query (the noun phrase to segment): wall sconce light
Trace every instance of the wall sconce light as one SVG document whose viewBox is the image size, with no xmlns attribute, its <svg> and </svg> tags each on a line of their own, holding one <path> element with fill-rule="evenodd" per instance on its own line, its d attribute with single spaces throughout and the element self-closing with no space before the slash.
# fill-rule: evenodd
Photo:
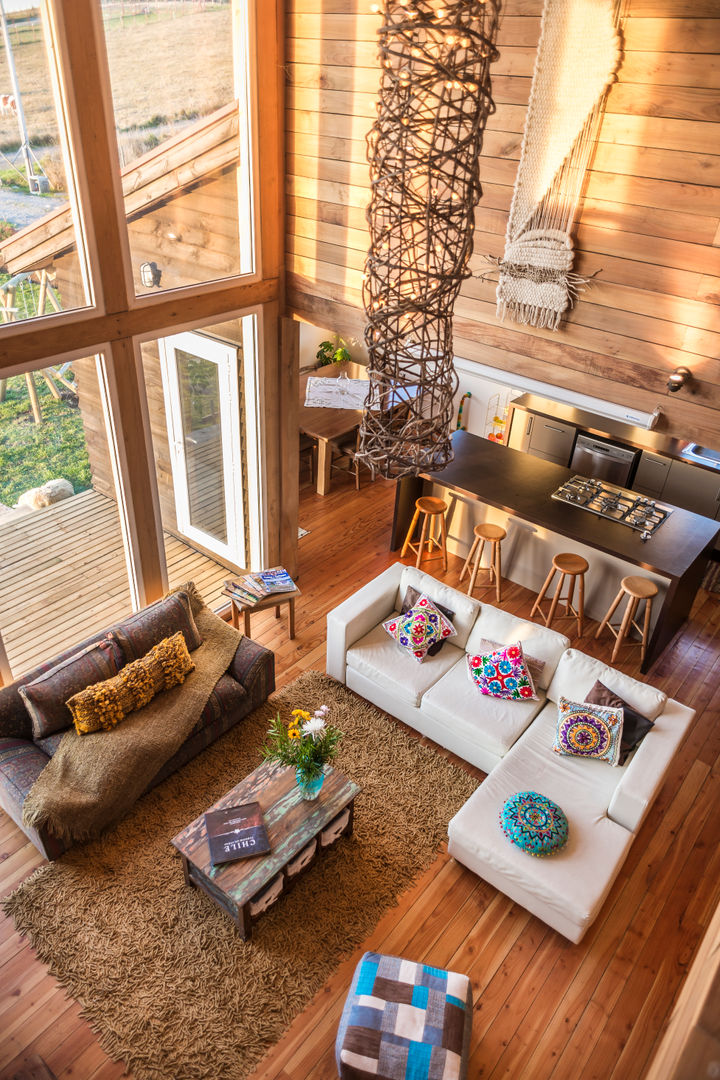
<svg viewBox="0 0 720 1080">
<path fill-rule="evenodd" d="M 679 391 L 682 387 L 687 385 L 692 380 L 692 372 L 686 367 L 681 366 L 675 369 L 668 378 L 667 387 L 668 391 L 674 393 Z"/>
<path fill-rule="evenodd" d="M 155 262 L 145 262 L 140 265 L 140 276 L 142 285 L 147 288 L 159 287 L 161 282 L 162 272 Z"/>
</svg>

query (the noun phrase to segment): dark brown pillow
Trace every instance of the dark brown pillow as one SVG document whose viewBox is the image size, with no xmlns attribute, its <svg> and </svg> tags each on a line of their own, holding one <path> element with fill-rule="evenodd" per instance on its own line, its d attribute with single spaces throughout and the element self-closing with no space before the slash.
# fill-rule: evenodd
<svg viewBox="0 0 720 1080">
<path fill-rule="evenodd" d="M 36 741 L 69 727 L 74 720 L 65 701 L 90 684 L 110 678 L 117 674 L 122 662 L 116 642 L 106 639 L 92 644 L 53 667 L 32 681 L 18 688 L 32 721 L 33 737 Z"/>
<path fill-rule="evenodd" d="M 401 609 L 402 614 L 407 613 L 417 602 L 423 594 L 419 590 L 409 585 L 406 590 Z M 426 654 L 428 657 L 437 655 L 441 650 L 447 639 L 442 639 L 429 647 Z M 445 617 L 452 622 L 455 613 L 434 600 L 432 602 Z"/>
<path fill-rule="evenodd" d="M 121 647 L 126 663 L 132 662 L 145 656 L 157 643 L 182 631 L 188 651 L 192 651 L 202 644 L 202 639 L 195 622 L 187 592 L 177 591 L 152 604 L 126 619 L 118 626 L 111 631 L 110 635 Z"/>
<path fill-rule="evenodd" d="M 642 741 L 645 736 L 653 727 L 653 722 L 641 714 L 626 702 L 616 693 L 610 690 L 598 679 L 585 698 L 586 703 L 596 704 L 612 708 L 622 708 L 624 713 L 620 753 L 617 765 L 623 766 L 629 755 Z"/>
</svg>

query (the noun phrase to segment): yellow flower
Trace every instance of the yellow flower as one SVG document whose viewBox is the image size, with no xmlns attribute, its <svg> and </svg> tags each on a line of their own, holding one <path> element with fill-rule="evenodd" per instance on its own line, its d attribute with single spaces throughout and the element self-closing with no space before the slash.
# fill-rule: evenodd
<svg viewBox="0 0 720 1080">
<path fill-rule="evenodd" d="M 295 723 L 299 723 L 299 719 L 300 720 L 306 721 L 310 719 L 310 713 L 304 710 L 296 709 L 291 712 L 292 716 L 296 718 Z"/>
<path fill-rule="evenodd" d="M 288 737 L 291 739 L 299 739 L 301 738 L 299 730 L 297 728 L 293 728 L 288 731 Z"/>
</svg>

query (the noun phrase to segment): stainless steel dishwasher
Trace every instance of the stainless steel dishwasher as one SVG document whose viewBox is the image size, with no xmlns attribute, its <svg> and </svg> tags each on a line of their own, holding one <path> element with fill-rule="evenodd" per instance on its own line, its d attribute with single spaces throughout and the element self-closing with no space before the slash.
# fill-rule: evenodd
<svg viewBox="0 0 720 1080">
<path fill-rule="evenodd" d="M 640 452 L 606 441 L 580 434 L 577 438 L 569 467 L 585 477 L 608 481 L 622 487 L 627 485 Z"/>
</svg>

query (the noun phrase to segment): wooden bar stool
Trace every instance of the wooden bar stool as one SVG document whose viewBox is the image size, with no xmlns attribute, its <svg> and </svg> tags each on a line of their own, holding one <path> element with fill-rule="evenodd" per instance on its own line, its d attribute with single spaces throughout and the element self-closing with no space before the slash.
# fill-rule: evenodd
<svg viewBox="0 0 720 1080">
<path fill-rule="evenodd" d="M 486 542 L 491 545 L 490 566 L 489 564 L 490 581 L 495 580 L 497 602 L 501 602 L 501 541 L 506 537 L 507 533 L 503 527 L 489 523 L 479 523 L 474 528 L 474 540 L 465 563 L 462 569 L 459 580 L 462 581 L 475 554 L 475 559 L 467 594 L 472 596 L 484 547 Z"/>
<path fill-rule="evenodd" d="M 621 580 L 621 588 L 596 631 L 595 638 L 599 637 L 606 626 L 616 638 L 612 656 L 612 663 L 616 660 L 621 646 L 633 626 L 641 635 L 641 663 L 644 661 L 648 642 L 653 598 L 658 592 L 658 587 L 652 580 L 638 576 L 627 576 Z M 611 624 L 610 620 L 621 601 L 624 595 L 628 600 L 622 620 L 617 628 Z M 641 600 L 645 600 L 646 603 L 642 628 L 634 619 Z M 626 644 L 635 644 L 633 641 Z"/>
<path fill-rule="evenodd" d="M 550 626 L 558 608 L 565 579 L 569 577 L 568 593 L 565 599 L 565 617 L 573 616 L 577 619 L 578 635 L 582 637 L 584 622 L 584 576 L 589 568 L 588 561 L 581 556 L 571 553 L 560 553 L 553 557 L 551 570 L 547 577 L 531 611 L 531 617 L 538 611 L 543 618 L 546 626 Z M 557 571 L 560 575 L 547 617 L 544 617 L 540 606 Z M 576 580 L 578 580 L 578 606 L 576 611 L 572 604 Z"/>
<path fill-rule="evenodd" d="M 440 549 L 444 570 L 448 569 L 447 556 L 445 514 L 447 510 L 447 505 L 444 500 L 430 496 L 424 496 L 417 499 L 415 505 L 416 509 L 401 552 L 403 558 L 409 548 L 417 553 L 416 567 L 420 567 L 424 545 L 427 546 L 426 558 L 430 557 L 434 546 Z M 423 517 L 420 538 L 417 543 L 413 542 L 412 537 L 421 513 Z M 439 517 L 440 540 L 435 535 L 435 521 Z"/>
</svg>

